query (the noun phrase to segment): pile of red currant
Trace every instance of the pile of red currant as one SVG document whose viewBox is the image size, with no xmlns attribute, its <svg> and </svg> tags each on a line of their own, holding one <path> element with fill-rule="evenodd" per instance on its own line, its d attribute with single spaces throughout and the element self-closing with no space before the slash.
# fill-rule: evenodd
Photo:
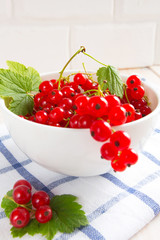
<svg viewBox="0 0 160 240">
<path fill-rule="evenodd" d="M 90 74 L 75 73 L 72 81 L 67 78 L 56 80 L 55 79 L 43 81 L 39 87 L 39 92 L 34 97 L 34 110 L 32 115 L 24 117 L 30 120 L 39 123 L 57 127 L 76 128 L 90 128 L 91 135 L 96 141 L 105 142 L 101 148 L 101 157 L 107 160 L 110 160 L 112 168 L 116 171 L 122 171 L 126 169 L 126 167 L 136 163 L 138 159 L 138 155 L 134 150 L 130 148 L 131 139 L 127 133 L 123 131 L 113 131 L 112 126 L 124 124 L 141 118 L 147 115 L 151 112 L 142 83 L 139 77 L 135 75 L 130 76 L 124 85 L 124 97 L 121 99 L 115 95 L 110 94 L 109 90 L 102 91 L 98 83 L 94 81 Z"/>
<path fill-rule="evenodd" d="M 36 220 L 40 223 L 45 223 L 51 220 L 52 216 L 52 210 L 50 206 L 49 207 L 50 200 L 49 196 L 46 192 L 42 191 L 39 191 L 35 192 L 32 196 L 31 192 L 32 188 L 30 183 L 28 181 L 24 180 L 19 180 L 14 184 L 13 189 L 13 193 L 12 197 L 14 202 L 17 203 L 18 207 L 13 210 L 10 215 L 10 221 L 13 226 L 17 228 L 22 228 L 26 226 L 29 223 L 30 219 L 36 218 Z"/>
</svg>

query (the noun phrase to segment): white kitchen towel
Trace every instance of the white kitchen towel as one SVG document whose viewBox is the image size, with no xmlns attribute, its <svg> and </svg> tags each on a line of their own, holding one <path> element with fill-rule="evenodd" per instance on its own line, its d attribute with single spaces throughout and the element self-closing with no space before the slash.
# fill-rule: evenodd
<svg viewBox="0 0 160 240">
<path fill-rule="evenodd" d="M 10 136 L 4 124 L 0 124 L 0 201 L 8 190 L 12 189 L 14 183 L 18 180 L 23 178 L 31 182 L 34 190 L 44 190 L 51 195 L 72 194 L 78 197 L 78 202 L 82 205 L 88 219 L 89 225 L 81 228 L 70 234 L 57 233 L 54 239 L 59 240 L 71 239 L 78 240 L 88 239 L 97 240 L 127 240 L 142 228 L 156 216 L 160 211 L 160 125 L 157 118 L 157 124 L 151 136 L 148 140 L 139 156 L 139 160 L 137 164 L 129 168 L 124 172 L 120 173 L 111 171 L 99 176 L 82 178 L 62 175 L 48 170 L 44 168 L 36 163 L 31 161 L 16 145 Z M 11 226 L 7 217 L 6 219 L 3 209 L 0 209 L 0 240 L 8 240 L 13 239 L 10 233 Z M 44 240 L 45 238 L 40 235 L 31 236 L 25 235 L 21 240 Z"/>
</svg>

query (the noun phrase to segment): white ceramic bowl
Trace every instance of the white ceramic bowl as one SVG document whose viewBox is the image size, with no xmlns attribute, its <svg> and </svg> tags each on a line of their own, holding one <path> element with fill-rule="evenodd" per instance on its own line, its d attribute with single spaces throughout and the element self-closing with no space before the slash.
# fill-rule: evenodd
<svg viewBox="0 0 160 240">
<path fill-rule="evenodd" d="M 100 158 L 100 148 L 103 143 L 95 141 L 90 135 L 89 129 L 79 129 L 61 128 L 39 124 L 23 119 L 16 115 L 6 108 L 4 101 L 0 98 L 0 105 L 4 118 L 5 122 L 10 134 L 17 145 L 30 159 L 50 170 L 64 174 L 74 176 L 91 176 L 103 174 L 110 170 L 110 162 Z M 131 137 L 132 141 L 131 146 L 137 150 L 141 149 L 145 141 L 151 132 L 155 124 L 160 107 L 160 100 L 158 92 L 155 88 L 151 87 L 149 83 L 144 82 L 143 84 L 147 95 L 151 103 L 152 113 L 142 119 L 113 128 L 127 131 Z M 57 79 L 60 73 L 48 73 L 41 75 L 43 80 L 49 80 L 54 78 Z M 74 71 L 66 71 L 67 75 Z M 125 80 L 127 76 L 122 76 L 123 80 Z"/>
</svg>

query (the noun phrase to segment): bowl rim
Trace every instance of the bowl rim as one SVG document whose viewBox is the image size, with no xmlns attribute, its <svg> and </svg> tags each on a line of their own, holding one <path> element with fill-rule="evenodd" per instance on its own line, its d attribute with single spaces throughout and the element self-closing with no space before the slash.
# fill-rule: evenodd
<svg viewBox="0 0 160 240">
<path fill-rule="evenodd" d="M 112 128 L 121 127 L 119 126 L 124 126 L 128 127 L 136 125 L 142 122 L 146 121 L 150 118 L 151 118 L 159 112 L 160 112 L 160 87 L 156 86 L 156 84 L 152 83 L 147 80 L 148 81 L 143 81 L 143 84 L 149 87 L 156 95 L 158 102 L 157 106 L 156 107 L 151 113 L 144 117 L 135 121 L 130 122 L 120 125 L 112 126 Z M 48 128 L 56 130 L 54 129 L 56 129 L 59 131 L 65 131 L 63 130 L 70 131 L 78 131 L 76 132 L 83 131 L 88 131 L 88 128 L 81 129 L 77 128 L 68 128 L 52 126 L 43 124 L 39 124 L 20 117 L 14 113 L 9 110 L 5 105 L 4 99 L 2 98 L 0 98 L 0 106 L 9 114 L 13 117 L 23 122 L 24 121 L 27 123 L 36 127 Z M 46 77 L 44 76 L 55 74 L 59 74 L 59 72 L 58 71 L 55 71 L 51 72 L 46 72 L 39 75 L 42 77 Z M 71 70 L 66 70 L 64 73 L 81 72 L 76 69 L 69 69 Z M 127 78 L 131 75 L 134 75 L 132 74 L 120 74 L 121 77 L 125 79 Z M 133 74 L 138 76 L 145 79 L 145 80 L 147 79 L 138 74 Z M 87 72 L 95 72 L 94 70 L 90 70 Z M 83 71 L 84 70 L 80 71 L 83 72 Z M 158 91 L 159 88 L 159 93 Z"/>
</svg>

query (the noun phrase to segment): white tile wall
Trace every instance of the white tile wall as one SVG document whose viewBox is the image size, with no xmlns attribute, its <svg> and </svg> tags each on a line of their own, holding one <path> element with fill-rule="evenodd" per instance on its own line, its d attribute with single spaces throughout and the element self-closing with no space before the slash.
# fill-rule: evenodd
<svg viewBox="0 0 160 240">
<path fill-rule="evenodd" d="M 50 19 L 59 20 L 63 20 L 67 21 L 69 20 L 73 21 L 73 23 L 79 20 L 84 22 L 85 21 L 96 21 L 100 19 L 106 20 L 107 19 L 113 16 L 113 0 L 83 0 L 79 1 L 75 0 L 24 0 L 13 0 L 14 4 L 15 14 L 16 17 L 27 18 Z"/>
<path fill-rule="evenodd" d="M 116 19 L 121 20 L 129 20 L 131 19 L 136 21 L 137 20 L 146 20 L 155 19 L 160 20 L 160 1 L 158 0 L 115 0 L 115 15 Z"/>
<path fill-rule="evenodd" d="M 71 39 L 72 55 L 79 46 L 84 45 L 89 53 L 101 61 L 106 64 L 110 64 L 121 68 L 126 67 L 134 67 L 141 66 L 152 65 L 154 60 L 154 49 L 155 23 L 148 24 L 143 23 L 139 24 L 111 24 L 99 25 L 77 26 L 72 29 Z M 82 53 L 79 57 L 72 62 L 72 68 L 81 67 L 83 60 L 86 64 L 86 67 L 91 68 L 97 68 L 97 63 L 85 56 L 81 56 L 83 55 Z"/>
<path fill-rule="evenodd" d="M 1 67 L 6 67 L 6 60 L 11 60 L 18 61 L 29 66 L 35 67 L 39 72 L 43 72 L 57 70 L 61 69 L 67 60 L 69 56 L 68 42 L 69 38 L 69 28 L 66 26 L 41 27 L 37 26 L 32 27 L 24 26 L 14 26 L 10 27 L 6 26 L 0 26 L 0 61 Z"/>
<path fill-rule="evenodd" d="M 74 51 L 78 49 L 80 45 L 85 45 L 88 52 L 107 64 L 111 64 L 120 67 L 138 67 L 152 65 L 153 63 L 160 64 L 160 0 L 0 0 L 0 67 L 5 66 L 5 61 L 9 59 L 22 62 L 27 65 L 32 65 L 42 72 L 46 71 L 50 71 L 61 68 Z M 83 58 L 81 53 L 72 63 L 70 67 L 74 68 L 81 67 L 81 62 L 85 60 L 88 68 L 94 68 L 98 65 L 91 60 Z"/>
<path fill-rule="evenodd" d="M 4 19 L 9 18 L 10 18 L 12 13 L 12 5 L 11 0 L 0 0 L 0 19 L 6 18 Z"/>
</svg>

